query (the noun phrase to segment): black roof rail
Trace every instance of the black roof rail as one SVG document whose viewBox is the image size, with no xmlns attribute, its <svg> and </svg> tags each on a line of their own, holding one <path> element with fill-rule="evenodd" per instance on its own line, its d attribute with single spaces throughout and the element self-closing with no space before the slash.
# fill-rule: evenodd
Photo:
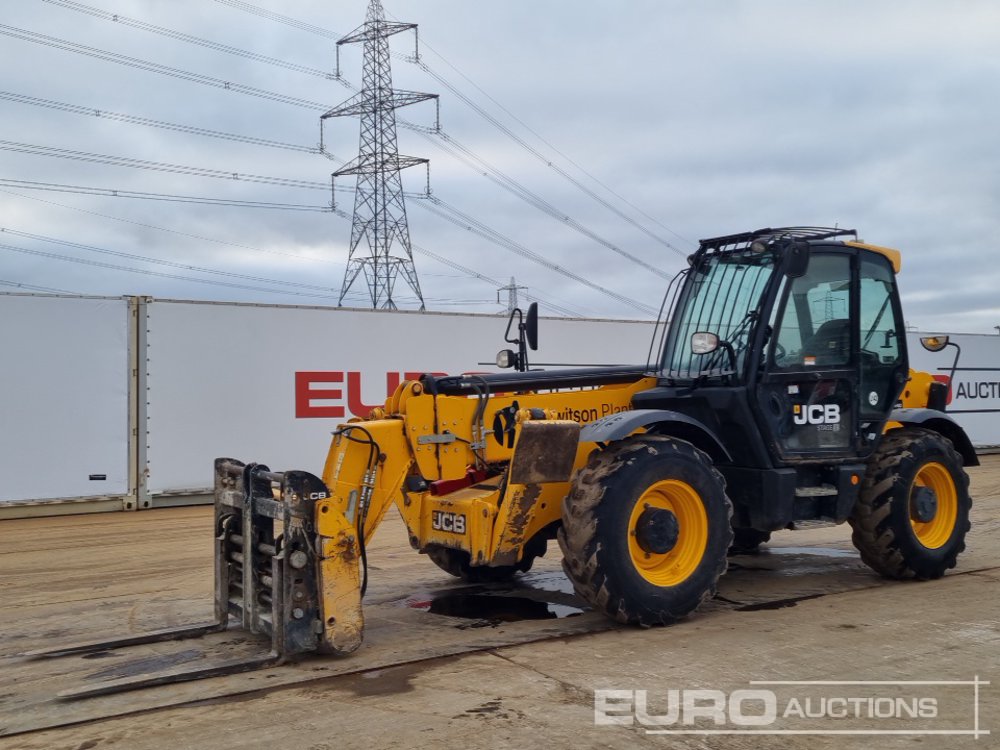
<svg viewBox="0 0 1000 750">
<path fill-rule="evenodd" d="M 740 245 L 748 246 L 753 242 L 759 240 L 770 242 L 780 239 L 789 238 L 811 240 L 822 240 L 851 235 L 855 241 L 859 238 L 857 231 L 853 229 L 844 229 L 824 227 L 785 227 L 783 228 L 765 228 L 753 231 L 699 240 L 699 250 L 715 249 L 721 250 L 730 246 L 734 249 Z"/>
</svg>

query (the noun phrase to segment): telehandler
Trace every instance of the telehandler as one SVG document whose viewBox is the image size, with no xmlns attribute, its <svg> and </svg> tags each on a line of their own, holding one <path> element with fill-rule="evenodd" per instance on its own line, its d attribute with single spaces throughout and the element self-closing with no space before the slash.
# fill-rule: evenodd
<svg viewBox="0 0 1000 750">
<path fill-rule="evenodd" d="M 896 281 L 901 253 L 860 241 L 853 230 L 800 227 L 757 231 L 704 240 L 668 288 L 646 365 L 542 371 L 528 369 L 528 350 L 537 347 L 537 313 L 515 311 L 518 351 L 501 351 L 496 363 L 517 371 L 407 380 L 365 420 L 353 420 L 335 429 L 322 477 L 301 471 L 274 472 L 264 465 L 220 457 L 215 463 L 215 623 L 34 653 L 54 656 L 192 636 L 226 628 L 234 621 L 273 640 L 270 654 L 189 671 L 134 677 L 66 693 L 83 696 L 257 668 L 310 652 L 345 656 L 362 645 L 362 602 L 367 582 L 366 546 L 393 503 L 403 518 L 411 546 L 453 576 L 476 582 L 502 581 L 528 569 L 557 538 L 565 571 L 581 600 L 621 623 L 650 627 L 683 618 L 714 595 L 731 549 L 752 550 L 779 529 L 849 521 L 862 560 L 889 578 L 934 579 L 956 565 L 969 526 L 970 498 L 965 467 L 979 463 L 966 432 L 945 413 L 946 386 L 909 369 L 904 323 Z M 932 351 L 945 347 L 946 338 L 923 339 Z"/>
</svg>

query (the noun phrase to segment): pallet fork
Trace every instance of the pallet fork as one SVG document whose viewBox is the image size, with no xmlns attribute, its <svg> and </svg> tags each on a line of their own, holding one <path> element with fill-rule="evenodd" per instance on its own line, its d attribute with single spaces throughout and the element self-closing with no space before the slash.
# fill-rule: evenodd
<svg viewBox="0 0 1000 750">
<path fill-rule="evenodd" d="M 215 461 L 214 503 L 215 511 L 215 618 L 214 622 L 164 629 L 108 640 L 86 642 L 28 652 L 25 657 L 37 659 L 89 654 L 143 644 L 195 638 L 225 630 L 235 621 L 247 632 L 271 637 L 271 648 L 267 654 L 228 660 L 196 668 L 143 674 L 59 692 L 59 698 L 85 698 L 272 667 L 307 653 L 348 654 L 361 645 L 363 629 L 361 606 L 359 537 L 353 524 L 330 503 L 330 492 L 320 478 L 304 471 L 272 472 L 265 466 L 221 457 Z"/>
</svg>

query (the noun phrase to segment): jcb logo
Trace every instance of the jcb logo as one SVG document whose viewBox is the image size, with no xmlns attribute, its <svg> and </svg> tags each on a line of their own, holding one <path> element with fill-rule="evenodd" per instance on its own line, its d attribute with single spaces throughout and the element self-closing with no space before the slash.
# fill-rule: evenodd
<svg viewBox="0 0 1000 750">
<path fill-rule="evenodd" d="M 466 534 L 466 515 L 439 511 L 432 511 L 432 529 L 434 530 L 460 534 Z"/>
<path fill-rule="evenodd" d="M 798 405 L 794 405 L 794 423 L 798 425 L 804 425 L 809 424 L 814 425 L 835 424 L 839 424 L 841 420 L 840 406 L 836 404 L 821 405 L 817 404 L 808 406 Z"/>
</svg>

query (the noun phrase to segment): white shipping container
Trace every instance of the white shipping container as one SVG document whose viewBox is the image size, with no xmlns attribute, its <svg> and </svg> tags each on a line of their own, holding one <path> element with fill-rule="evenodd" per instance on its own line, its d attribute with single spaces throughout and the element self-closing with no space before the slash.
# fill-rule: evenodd
<svg viewBox="0 0 1000 750">
<path fill-rule="evenodd" d="M 504 342 L 506 316 L 206 303 L 155 300 L 146 304 L 146 389 L 145 491 L 154 496 L 204 491 L 212 485 L 212 461 L 217 455 L 266 463 L 274 470 L 297 468 L 320 473 L 334 427 L 352 416 L 365 416 L 373 406 L 382 405 L 399 380 L 425 373 L 498 372 L 493 363 L 497 350 L 513 346 Z M 655 325 L 646 322 L 546 319 L 539 322 L 539 350 L 531 353 L 531 366 L 645 364 Z"/>
<path fill-rule="evenodd" d="M 219 455 L 266 462 L 274 469 L 321 470 L 331 432 L 337 424 L 381 404 L 400 380 L 421 373 L 495 372 L 494 353 L 511 345 L 504 342 L 505 316 L 353 310 L 329 308 L 0 293 L 0 467 L 6 479 L 0 487 L 0 505 L 94 499 L 104 507 L 142 507 L 205 491 L 211 486 L 212 459 Z M 1000 335 L 951 334 L 952 345 L 934 354 L 921 348 L 917 332 L 908 334 L 911 365 L 949 384 L 948 412 L 965 428 L 976 446 L 1000 445 Z M 540 321 L 540 347 L 530 358 L 534 367 L 644 364 L 655 328 L 651 322 L 547 319 Z"/>
<path fill-rule="evenodd" d="M 121 497 L 129 492 L 129 304 L 126 299 L 0 294 L 0 472 L 0 503 L 92 497 Z"/>
</svg>

